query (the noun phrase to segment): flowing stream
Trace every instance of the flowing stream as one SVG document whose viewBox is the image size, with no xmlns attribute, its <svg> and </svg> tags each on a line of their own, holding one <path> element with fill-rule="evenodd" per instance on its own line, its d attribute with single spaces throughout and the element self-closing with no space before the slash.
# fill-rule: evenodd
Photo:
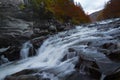
<svg viewBox="0 0 120 80">
<path fill-rule="evenodd" d="M 95 60 L 98 60 L 105 59 L 109 62 L 112 63 L 105 55 L 97 51 L 98 50 L 94 48 L 96 47 L 88 48 L 87 49 L 89 41 L 90 43 L 91 41 L 93 46 L 94 45 L 98 46 L 103 43 L 104 43 L 109 40 L 112 42 L 116 42 L 116 40 L 111 40 L 110 39 L 114 38 L 110 35 L 112 34 L 116 34 L 114 33 L 119 32 L 120 34 L 120 27 L 112 29 L 105 31 L 101 31 L 97 29 L 97 27 L 90 27 L 77 26 L 75 29 L 59 33 L 60 34 L 54 35 L 54 36 L 47 39 L 37 51 L 38 55 L 34 57 L 29 58 L 27 57 L 28 53 L 29 46 L 31 46 L 32 45 L 28 42 L 24 44 L 22 50 L 21 49 L 21 54 L 22 60 L 18 61 L 10 62 L 1 66 L 0 67 L 0 80 L 1 80 L 6 76 L 20 71 L 26 69 L 36 68 L 39 69 L 39 68 L 43 70 L 53 69 L 55 74 L 57 74 L 57 76 L 52 75 L 46 75 L 48 74 L 44 72 L 41 74 L 45 77 L 49 77 L 52 80 L 59 80 L 59 78 L 63 77 L 68 74 L 69 74 L 75 70 L 74 68 L 76 63 L 77 63 L 79 57 L 74 54 L 71 55 L 68 50 L 68 49 L 72 47 L 73 48 L 79 48 L 80 51 L 83 56 L 85 55 L 85 57 Z M 67 59 L 63 61 L 61 60 L 63 59 L 65 55 L 67 55 Z M 99 63 L 98 64 L 99 66 Z"/>
</svg>

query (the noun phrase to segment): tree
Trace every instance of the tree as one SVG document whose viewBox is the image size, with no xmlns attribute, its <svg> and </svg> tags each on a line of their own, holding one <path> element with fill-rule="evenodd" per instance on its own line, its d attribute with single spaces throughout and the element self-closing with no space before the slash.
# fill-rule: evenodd
<svg viewBox="0 0 120 80">
<path fill-rule="evenodd" d="M 55 5 L 54 10 L 55 11 L 54 14 L 57 15 L 58 19 L 60 19 L 64 21 L 64 22 L 69 21 L 71 21 L 71 23 L 75 23 L 76 24 L 90 22 L 90 21 L 89 17 L 85 14 L 81 6 L 77 6 L 73 3 L 68 0 L 57 0 Z"/>
<path fill-rule="evenodd" d="M 120 4 L 120 0 L 110 0 L 105 6 L 105 7 L 100 15 L 99 14 L 98 20 L 108 19 L 111 18 L 115 18 L 120 17 L 120 6 L 119 8 Z"/>
<path fill-rule="evenodd" d="M 33 10 L 35 10 L 35 14 L 36 12 L 38 16 L 42 16 L 43 17 L 48 16 L 45 18 L 49 17 L 50 18 L 54 17 L 58 20 L 64 23 L 65 22 L 70 22 L 74 24 L 76 24 L 90 22 L 90 20 L 89 16 L 85 14 L 81 6 L 77 6 L 72 2 L 69 0 L 31 0 L 31 5 L 32 3 Z"/>
</svg>

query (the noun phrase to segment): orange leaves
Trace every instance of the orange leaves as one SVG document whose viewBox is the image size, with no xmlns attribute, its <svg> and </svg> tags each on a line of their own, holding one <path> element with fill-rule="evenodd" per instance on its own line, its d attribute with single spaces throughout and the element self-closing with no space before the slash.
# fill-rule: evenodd
<svg viewBox="0 0 120 80">
<path fill-rule="evenodd" d="M 53 16 L 57 19 L 63 22 L 63 23 L 66 22 L 70 22 L 74 24 L 78 24 L 83 23 L 90 22 L 90 20 L 88 16 L 86 15 L 81 7 L 82 6 L 77 6 L 72 2 L 69 0 L 32 0 L 32 4 L 34 4 L 35 8 L 35 10 L 36 8 L 38 13 L 40 16 L 42 12 L 43 14 L 41 15 L 45 14 L 43 15 L 50 15 L 47 13 L 52 13 Z M 43 7 L 43 11 L 42 9 Z M 46 12 L 43 12 L 44 11 Z"/>
<path fill-rule="evenodd" d="M 68 0 L 56 0 L 56 3 L 54 9 L 54 13 L 57 17 L 58 18 L 63 20 L 64 22 L 71 21 L 71 23 L 76 23 L 74 24 L 83 23 L 90 22 L 90 20 L 88 16 L 84 13 L 83 9 L 79 6 L 77 6 L 73 3 Z"/>
<path fill-rule="evenodd" d="M 103 13 L 99 15 L 101 16 L 98 17 L 98 20 L 108 19 L 111 18 L 115 18 L 120 17 L 120 0 L 110 0 L 105 6 L 105 7 L 102 12 Z"/>
</svg>

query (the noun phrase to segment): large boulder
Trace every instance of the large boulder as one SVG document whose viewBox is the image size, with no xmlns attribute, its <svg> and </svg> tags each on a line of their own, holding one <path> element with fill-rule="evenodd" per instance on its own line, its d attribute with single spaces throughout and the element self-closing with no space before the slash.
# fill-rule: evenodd
<svg viewBox="0 0 120 80">
<path fill-rule="evenodd" d="M 107 51 L 103 53 L 107 56 L 107 57 L 113 61 L 118 62 L 120 61 L 120 43 L 118 42 L 113 42 L 115 43 L 109 42 L 108 43 L 104 43 L 102 46 L 103 49 Z"/>
<path fill-rule="evenodd" d="M 31 76 L 27 75 L 22 75 L 18 77 L 15 77 L 9 76 L 4 79 L 6 80 L 38 80 L 38 78 L 34 76 L 30 75 Z"/>
</svg>

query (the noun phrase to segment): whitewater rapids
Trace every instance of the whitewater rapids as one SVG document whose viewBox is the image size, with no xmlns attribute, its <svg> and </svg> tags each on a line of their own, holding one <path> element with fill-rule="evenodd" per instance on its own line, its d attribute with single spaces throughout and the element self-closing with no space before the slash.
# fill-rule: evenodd
<svg viewBox="0 0 120 80">
<path fill-rule="evenodd" d="M 11 62 L 4 64 L 0 66 L 0 80 L 2 80 L 8 75 L 10 75 L 25 69 L 39 69 L 46 70 L 52 68 L 54 68 L 56 73 L 58 74 L 57 77 L 53 76 L 48 76 L 52 79 L 50 80 L 59 80 L 59 77 L 63 77 L 63 76 L 68 74 L 75 70 L 74 67 L 78 60 L 78 56 L 74 56 L 74 54 L 72 58 L 67 57 L 69 58 L 68 59 L 64 61 L 62 61 L 63 57 L 67 54 L 68 54 L 68 50 L 70 47 L 74 47 L 78 45 L 79 43 L 79 47 L 81 47 L 84 52 L 84 54 L 86 54 L 91 57 L 96 59 L 106 58 L 106 56 L 105 55 L 100 53 L 93 49 L 87 51 L 85 48 L 89 45 L 85 44 L 84 45 L 84 41 L 94 41 L 96 42 L 102 40 L 106 41 L 113 38 L 111 35 L 111 34 L 115 34 L 116 32 L 120 32 L 120 27 L 112 29 L 110 29 L 106 31 L 98 30 L 97 26 L 95 27 L 90 27 L 76 26 L 76 28 L 75 29 L 63 32 L 62 32 L 47 39 L 37 51 L 37 56 L 29 58 L 27 58 L 26 54 L 28 54 L 28 48 L 24 48 L 24 53 L 27 53 L 21 55 L 25 57 L 22 60 L 18 61 Z M 111 22 L 109 21 L 107 22 L 102 22 L 99 24 L 105 24 Z M 97 42 L 99 43 L 93 43 L 97 45 L 101 44 L 99 42 Z M 45 73 L 44 73 L 42 74 L 47 74 Z"/>
</svg>

